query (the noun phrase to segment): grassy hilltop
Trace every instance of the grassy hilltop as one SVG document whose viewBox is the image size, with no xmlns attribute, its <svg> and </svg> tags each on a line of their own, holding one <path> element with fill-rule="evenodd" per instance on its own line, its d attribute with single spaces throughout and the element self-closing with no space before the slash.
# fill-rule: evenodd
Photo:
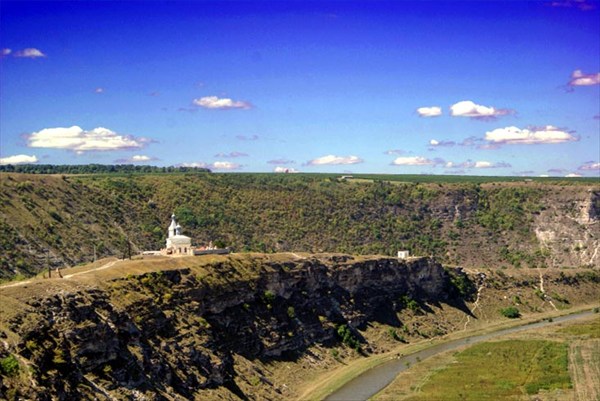
<svg viewBox="0 0 600 401">
<path fill-rule="evenodd" d="M 600 192 L 597 179 L 561 180 L 542 179 L 529 182 L 516 178 L 356 175 L 352 179 L 340 180 L 337 174 L 251 174 L 165 173 L 50 175 L 3 173 L 0 185 L 0 278 L 37 274 L 46 265 L 74 265 L 92 260 L 95 248 L 97 258 L 162 247 L 170 215 L 175 212 L 186 234 L 200 245 L 211 241 L 239 252 L 246 251 L 270 252 L 293 251 L 395 255 L 397 250 L 406 249 L 417 255 L 435 256 L 446 263 L 480 266 L 598 266 L 600 260 L 594 251 L 598 241 L 592 235 L 600 214 Z"/>
</svg>

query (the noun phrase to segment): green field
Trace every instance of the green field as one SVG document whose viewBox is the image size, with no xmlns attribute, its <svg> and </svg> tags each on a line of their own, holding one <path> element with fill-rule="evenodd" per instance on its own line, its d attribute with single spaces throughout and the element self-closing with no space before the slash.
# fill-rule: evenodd
<svg viewBox="0 0 600 401">
<path fill-rule="evenodd" d="M 457 354 L 455 358 L 456 362 L 441 370 L 434 373 L 421 389 L 420 393 L 406 399 L 412 401 L 434 401 L 438 400 L 453 401 L 511 400 L 524 394 L 536 394 L 541 389 L 567 389 L 572 387 L 568 369 L 568 345 L 563 343 L 539 340 L 528 341 L 510 341 L 492 342 L 479 344 Z"/>
</svg>

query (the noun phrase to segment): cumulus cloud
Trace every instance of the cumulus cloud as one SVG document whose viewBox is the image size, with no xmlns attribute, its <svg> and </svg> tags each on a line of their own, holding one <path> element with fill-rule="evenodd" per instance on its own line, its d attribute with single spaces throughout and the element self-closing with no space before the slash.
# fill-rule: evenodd
<svg viewBox="0 0 600 401">
<path fill-rule="evenodd" d="M 564 176 L 568 178 L 573 178 L 582 177 L 582 175 L 577 173 L 570 173 Z"/>
<path fill-rule="evenodd" d="M 259 139 L 259 136 L 257 135 L 249 135 L 251 136 L 245 135 L 238 135 L 237 134 L 236 139 L 244 141 L 255 141 Z"/>
<path fill-rule="evenodd" d="M 7 156 L 9 157 L 0 158 L 0 165 L 5 165 L 10 164 L 14 165 L 19 164 L 25 164 L 34 163 L 38 162 L 38 158 L 34 155 L 30 156 L 29 155 L 19 154 L 21 155 Z"/>
<path fill-rule="evenodd" d="M 578 170 L 583 171 L 600 171 L 600 163 L 591 161 L 589 161 L 580 166 L 579 166 Z"/>
<path fill-rule="evenodd" d="M 440 116 L 442 113 L 441 107 L 435 106 L 431 106 L 433 107 L 421 107 L 416 110 L 420 117 L 433 117 Z"/>
<path fill-rule="evenodd" d="M 220 98 L 216 96 L 207 96 L 202 98 L 194 99 L 192 104 L 208 109 L 218 109 L 222 110 L 237 109 L 249 109 L 253 107 L 249 102 L 243 101 L 239 101 L 233 100 L 229 98 Z"/>
<path fill-rule="evenodd" d="M 94 93 L 99 94 L 104 93 L 104 88 L 100 87 L 97 87 L 94 91 Z"/>
<path fill-rule="evenodd" d="M 145 138 L 119 134 L 109 129 L 100 127 L 87 131 L 77 126 L 73 126 L 68 128 L 61 127 L 55 128 L 48 128 L 26 135 L 28 147 L 37 148 L 50 148 L 71 150 L 80 153 L 88 151 L 105 151 L 131 149 L 140 149 L 152 140 Z"/>
<path fill-rule="evenodd" d="M 556 127 L 549 125 L 544 127 L 535 127 L 528 129 L 520 129 L 513 126 L 502 128 L 498 128 L 492 131 L 486 132 L 485 139 L 493 143 L 500 144 L 552 144 L 575 141 L 580 139 L 570 133 Z"/>
<path fill-rule="evenodd" d="M 188 163 L 181 163 L 176 166 L 181 167 L 200 168 L 207 168 L 211 167 L 206 163 L 202 162 L 190 162 Z"/>
<path fill-rule="evenodd" d="M 571 79 L 568 84 L 570 86 L 585 86 L 600 85 L 600 73 L 585 74 L 580 70 L 575 70 L 571 75 Z"/>
<path fill-rule="evenodd" d="M 213 163 L 196 162 L 181 163 L 177 165 L 181 167 L 203 168 L 207 168 L 213 170 L 237 170 L 243 167 L 239 164 L 226 161 L 217 161 Z"/>
<path fill-rule="evenodd" d="M 241 164 L 234 163 L 227 161 L 216 161 L 209 166 L 212 168 L 218 170 L 237 170 L 241 168 Z"/>
<path fill-rule="evenodd" d="M 273 171 L 276 173 L 298 173 L 298 171 L 293 168 L 286 167 L 280 166 L 276 166 Z"/>
<path fill-rule="evenodd" d="M 395 159 L 392 163 L 392 165 L 411 166 L 416 166 L 435 165 L 437 161 L 418 156 L 412 156 L 408 157 L 399 157 Z"/>
<path fill-rule="evenodd" d="M 46 57 L 46 56 L 43 52 L 38 49 L 34 48 L 28 48 L 14 52 L 14 57 L 25 58 L 35 58 Z"/>
<path fill-rule="evenodd" d="M 1 51 L 1 55 L 3 56 L 7 56 L 11 54 L 12 53 L 12 49 L 8 48 L 3 48 Z"/>
<path fill-rule="evenodd" d="M 503 162 L 476 161 L 469 160 L 464 162 L 455 162 L 449 161 L 445 163 L 445 168 L 456 169 L 470 169 L 474 168 L 478 169 L 499 168 L 506 168 L 513 167 L 509 163 Z"/>
<path fill-rule="evenodd" d="M 290 164 L 294 164 L 295 162 L 295 161 L 283 158 L 279 158 L 281 159 L 275 159 L 267 161 L 268 164 L 281 165 Z"/>
<path fill-rule="evenodd" d="M 220 158 L 232 158 L 245 157 L 250 156 L 246 153 L 235 151 L 232 152 L 228 153 L 218 153 L 213 157 Z"/>
<path fill-rule="evenodd" d="M 491 107 L 479 105 L 469 100 L 465 100 L 456 103 L 450 107 L 450 112 L 451 116 L 460 117 L 466 117 L 484 120 L 493 120 L 500 116 L 511 114 L 514 114 L 514 111 L 509 109 L 498 109 Z"/>
<path fill-rule="evenodd" d="M 139 163 L 153 161 L 160 160 L 156 158 L 144 155 L 135 155 L 130 158 L 119 159 L 115 160 L 115 163 Z"/>
<path fill-rule="evenodd" d="M 362 163 L 363 159 L 353 155 L 347 156 L 343 156 L 327 155 L 308 161 L 305 165 L 345 165 Z"/>
</svg>

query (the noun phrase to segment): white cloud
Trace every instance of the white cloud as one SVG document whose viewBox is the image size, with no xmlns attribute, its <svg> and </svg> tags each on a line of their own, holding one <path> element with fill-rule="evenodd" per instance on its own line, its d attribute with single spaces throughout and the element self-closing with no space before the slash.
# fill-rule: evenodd
<svg viewBox="0 0 600 401">
<path fill-rule="evenodd" d="M 575 173 L 571 173 L 566 175 L 565 176 L 565 177 L 570 178 L 583 177 L 579 174 Z"/>
<path fill-rule="evenodd" d="M 509 163 L 503 162 L 495 162 L 497 163 L 486 161 L 472 161 L 468 160 L 468 161 L 458 163 L 449 161 L 445 163 L 445 167 L 455 169 L 459 168 L 460 169 L 470 169 L 475 168 L 479 169 L 496 168 L 504 168 L 513 167 Z"/>
<path fill-rule="evenodd" d="M 582 165 L 578 168 L 578 170 L 583 171 L 600 171 L 600 163 L 594 163 L 592 160 L 591 162 L 587 162 Z"/>
<path fill-rule="evenodd" d="M 124 159 L 119 159 L 115 160 L 115 163 L 136 163 L 153 161 L 158 160 L 157 158 L 144 155 L 135 155 L 130 158 Z"/>
<path fill-rule="evenodd" d="M 22 154 L 20 155 L 9 156 L 4 158 L 0 158 L 0 165 L 14 164 L 20 164 L 35 163 L 39 161 L 35 155 L 30 156 Z"/>
<path fill-rule="evenodd" d="M 243 101 L 236 101 L 229 98 L 220 98 L 216 96 L 208 96 L 197 99 L 193 99 L 193 103 L 198 106 L 209 109 L 219 109 L 223 110 L 234 109 L 249 109 L 253 107 L 250 103 Z"/>
<path fill-rule="evenodd" d="M 226 161 L 218 161 L 213 163 L 208 167 L 219 170 L 236 170 L 242 167 L 241 166 L 240 164 L 239 164 Z"/>
<path fill-rule="evenodd" d="M 47 57 L 44 53 L 39 50 L 35 48 L 27 48 L 22 50 L 14 52 L 14 57 L 29 58 L 34 58 Z"/>
<path fill-rule="evenodd" d="M 361 163 L 364 161 L 360 158 L 352 155 L 348 156 L 343 156 L 327 155 L 310 161 L 305 164 L 310 165 L 345 165 Z"/>
<path fill-rule="evenodd" d="M 450 107 L 450 115 L 457 117 L 467 117 L 479 119 L 495 119 L 496 117 L 514 113 L 514 111 L 507 109 L 497 109 L 493 107 L 484 106 L 476 104 L 469 100 L 461 101 L 456 103 Z"/>
<path fill-rule="evenodd" d="M 575 70 L 572 74 L 569 83 L 570 86 L 583 86 L 600 85 L 600 73 L 593 74 L 585 74 L 580 70 Z"/>
<path fill-rule="evenodd" d="M 291 168 L 280 166 L 276 166 L 273 171 L 276 173 L 298 173 L 298 171 L 293 168 Z"/>
<path fill-rule="evenodd" d="M 431 107 L 421 107 L 416 110 L 420 117 L 433 117 L 440 116 L 442 113 L 441 107 L 435 106 Z"/>
<path fill-rule="evenodd" d="M 104 151 L 130 149 L 138 149 L 143 147 L 152 140 L 141 137 L 138 138 L 131 136 L 119 134 L 109 129 L 100 127 L 87 131 L 77 126 L 73 126 L 68 128 L 61 127 L 55 128 L 47 128 L 40 131 L 27 135 L 27 146 L 34 148 L 44 148 L 65 149 L 74 151 L 80 153 L 88 151 Z"/>
<path fill-rule="evenodd" d="M 486 133 L 485 138 L 488 141 L 501 144 L 552 144 L 573 141 L 578 141 L 578 138 L 565 131 L 553 126 L 549 125 L 548 126 L 529 129 L 522 129 L 512 126 L 493 130 Z"/>
<path fill-rule="evenodd" d="M 97 88 L 93 91 L 98 94 L 104 93 L 104 88 L 100 87 Z"/>
<path fill-rule="evenodd" d="M 456 143 L 453 141 L 439 141 L 435 139 L 431 139 L 428 144 L 432 147 L 451 147 L 455 145 Z"/>
<path fill-rule="evenodd" d="M 419 156 L 412 156 L 410 157 L 399 157 L 395 159 L 392 163 L 392 165 L 399 165 L 414 166 L 435 165 L 436 161 L 432 160 Z"/>
<path fill-rule="evenodd" d="M 177 165 L 180 167 L 201 168 L 206 168 L 210 167 L 210 166 L 203 162 L 192 162 L 190 163 L 181 163 Z"/>
<path fill-rule="evenodd" d="M 2 56 L 7 56 L 11 54 L 12 53 L 12 49 L 8 48 L 3 48 L 1 51 Z"/>
</svg>

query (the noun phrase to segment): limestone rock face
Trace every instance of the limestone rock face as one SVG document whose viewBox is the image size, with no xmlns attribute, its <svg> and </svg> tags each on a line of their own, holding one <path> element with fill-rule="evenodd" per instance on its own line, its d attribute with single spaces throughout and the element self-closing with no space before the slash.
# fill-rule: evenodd
<svg viewBox="0 0 600 401">
<path fill-rule="evenodd" d="M 35 400 L 74 399 L 119 399 L 170 400 L 201 399 L 202 392 L 226 387 L 233 395 L 238 393 L 235 382 L 237 357 L 267 361 L 297 357 L 314 344 L 332 345 L 340 342 L 335 328 L 345 324 L 360 337 L 359 330 L 372 321 L 390 321 L 403 306 L 400 301 L 404 295 L 419 302 L 460 301 L 450 282 L 451 274 L 435 261 L 427 258 L 405 261 L 389 258 L 355 261 L 351 256 L 339 259 L 307 258 L 292 262 L 263 264 L 258 275 L 228 279 L 222 277 L 236 272 L 223 265 L 207 276 L 197 277 L 189 268 L 153 273 L 114 280 L 103 290 L 94 288 L 72 292 L 63 292 L 31 298 L 28 312 L 14 317 L 8 322 L 8 330 L 19 339 L 18 343 L 0 348 L 0 358 L 13 353 L 31 367 L 29 380 L 17 389 L 11 387 L 11 381 L 0 382 L 0 391 Z"/>
</svg>

